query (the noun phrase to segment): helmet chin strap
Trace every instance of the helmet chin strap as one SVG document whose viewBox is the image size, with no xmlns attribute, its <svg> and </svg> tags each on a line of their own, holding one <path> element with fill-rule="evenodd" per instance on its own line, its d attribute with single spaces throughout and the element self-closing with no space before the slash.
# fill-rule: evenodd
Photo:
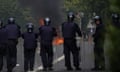
<svg viewBox="0 0 120 72">
<path fill-rule="evenodd" d="M 68 19 L 69 22 L 73 22 L 73 19 L 71 18 Z"/>
<path fill-rule="evenodd" d="M 45 25 L 49 26 L 47 25 L 49 25 L 48 21 Z"/>
<path fill-rule="evenodd" d="M 31 33 L 32 31 L 32 29 L 28 29 L 28 32 Z"/>
</svg>

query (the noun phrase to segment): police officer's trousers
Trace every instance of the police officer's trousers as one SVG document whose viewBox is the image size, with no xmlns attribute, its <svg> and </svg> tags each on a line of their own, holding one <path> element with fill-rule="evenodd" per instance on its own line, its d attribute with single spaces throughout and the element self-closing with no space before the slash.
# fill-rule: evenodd
<svg viewBox="0 0 120 72">
<path fill-rule="evenodd" d="M 0 72 L 2 70 L 3 64 L 3 58 L 6 54 L 6 48 L 7 50 L 6 45 L 7 44 L 0 44 Z"/>
<path fill-rule="evenodd" d="M 3 55 L 0 54 L 0 72 L 2 70 L 3 64 Z"/>
<path fill-rule="evenodd" d="M 94 49 L 95 59 L 95 68 L 103 68 L 104 70 L 105 65 L 104 52 L 103 43 L 100 43 L 100 41 L 95 41 Z"/>
<path fill-rule="evenodd" d="M 72 52 L 73 57 L 73 61 L 74 67 L 77 67 L 75 68 L 79 67 L 79 50 L 76 45 L 76 40 L 74 39 L 64 39 L 64 49 L 65 61 L 65 65 L 67 68 L 71 68 L 71 60 L 70 56 Z"/>
<path fill-rule="evenodd" d="M 37 49 L 33 48 L 31 49 L 27 48 L 24 48 L 24 70 L 27 71 L 28 71 L 29 67 L 31 71 L 33 70 L 34 66 L 35 54 L 35 50 Z"/>
<path fill-rule="evenodd" d="M 53 66 L 52 62 L 53 64 L 53 50 L 51 42 L 50 44 L 45 44 L 41 43 L 41 51 L 40 52 L 42 53 L 40 53 L 43 65 L 44 68 L 51 67 Z"/>
<path fill-rule="evenodd" d="M 8 44 L 7 47 L 8 45 L 7 52 L 7 66 L 8 72 L 11 72 L 16 65 L 17 61 L 17 56 L 16 58 L 17 50 L 16 46 L 17 44 L 17 40 L 15 39 L 10 39 L 12 40 L 8 40 Z"/>
</svg>

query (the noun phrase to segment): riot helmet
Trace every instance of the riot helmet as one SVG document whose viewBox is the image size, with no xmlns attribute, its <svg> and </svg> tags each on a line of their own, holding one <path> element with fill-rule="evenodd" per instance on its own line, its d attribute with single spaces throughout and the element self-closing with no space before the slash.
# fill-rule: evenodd
<svg viewBox="0 0 120 72">
<path fill-rule="evenodd" d="M 112 14 L 112 21 L 115 27 L 116 27 L 120 28 L 120 25 L 119 14 Z"/>
<path fill-rule="evenodd" d="M 44 20 L 44 24 L 46 25 L 50 25 L 51 21 L 49 17 L 46 17 Z"/>
<path fill-rule="evenodd" d="M 112 14 L 112 18 L 113 22 L 119 22 L 119 14 Z"/>
<path fill-rule="evenodd" d="M 27 31 L 29 32 L 33 32 L 34 26 L 32 23 L 28 23 L 27 26 Z"/>
<path fill-rule="evenodd" d="M 15 19 L 12 17 L 11 16 L 8 20 L 8 23 L 11 24 L 15 24 Z"/>
<path fill-rule="evenodd" d="M 99 16 L 95 16 L 94 19 L 94 23 L 97 24 L 101 24 L 102 20 L 101 22 L 101 17 Z"/>
<path fill-rule="evenodd" d="M 115 19 L 119 19 L 119 14 L 112 14 L 112 18 Z"/>
<path fill-rule="evenodd" d="M 75 17 L 74 13 L 73 12 L 69 12 L 67 16 L 69 22 L 73 22 Z"/>
</svg>

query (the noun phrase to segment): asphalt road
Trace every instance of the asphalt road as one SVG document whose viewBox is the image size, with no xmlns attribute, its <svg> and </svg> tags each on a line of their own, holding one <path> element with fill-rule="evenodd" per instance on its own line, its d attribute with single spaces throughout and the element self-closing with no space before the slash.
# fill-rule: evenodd
<svg viewBox="0 0 120 72">
<path fill-rule="evenodd" d="M 86 41 L 84 41 L 81 39 L 77 39 L 77 45 L 81 47 L 80 53 L 81 63 L 80 61 L 80 66 L 82 69 L 82 71 L 80 72 L 93 72 L 89 70 L 94 67 L 94 58 L 93 49 L 94 43 L 90 43 Z M 58 46 L 54 46 L 54 60 L 53 65 L 54 63 L 53 69 L 54 67 L 54 72 L 66 72 L 66 70 L 64 64 L 64 59 L 63 50 L 63 46 L 61 45 L 56 45 Z M 14 67 L 14 72 L 23 72 L 24 70 L 23 71 L 24 67 L 24 58 L 23 49 L 24 51 L 23 46 L 23 40 L 21 39 L 20 38 L 19 43 L 17 47 L 17 64 L 15 68 Z M 43 72 L 41 71 L 42 69 L 42 65 L 40 55 L 39 56 L 40 50 L 40 43 L 38 43 L 38 48 L 36 50 L 35 60 L 34 71 L 37 72 Z M 3 72 L 6 72 L 6 65 L 4 65 Z M 99 72 L 103 72 L 101 71 L 96 71 Z M 71 60 L 72 62 L 72 58 L 71 56 Z M 76 72 L 78 71 L 74 71 L 72 72 Z"/>
</svg>

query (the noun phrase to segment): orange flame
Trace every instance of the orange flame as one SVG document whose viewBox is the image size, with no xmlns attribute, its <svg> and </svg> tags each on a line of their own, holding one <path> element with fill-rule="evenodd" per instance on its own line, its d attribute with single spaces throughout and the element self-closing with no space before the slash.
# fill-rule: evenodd
<svg viewBox="0 0 120 72">
<path fill-rule="evenodd" d="M 56 37 L 53 42 L 53 45 L 60 45 L 64 43 L 64 39 L 61 37 Z"/>
<path fill-rule="evenodd" d="M 64 43 L 64 39 L 62 38 L 60 34 L 60 30 L 59 27 L 56 27 L 57 36 L 53 41 L 53 45 L 60 45 Z"/>
</svg>

